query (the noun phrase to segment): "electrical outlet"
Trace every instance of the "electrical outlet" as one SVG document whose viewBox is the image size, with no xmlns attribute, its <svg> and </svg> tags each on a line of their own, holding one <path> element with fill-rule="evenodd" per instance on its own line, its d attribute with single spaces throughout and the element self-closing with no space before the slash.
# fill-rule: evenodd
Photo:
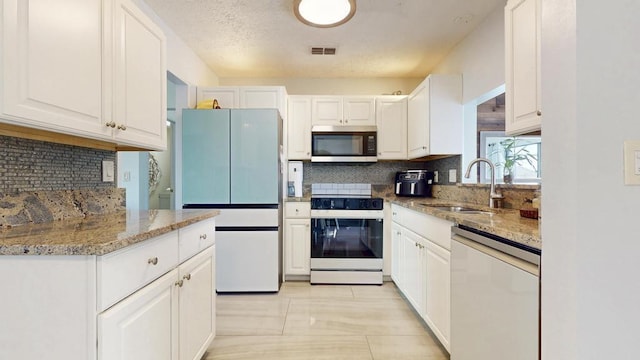
<svg viewBox="0 0 640 360">
<path fill-rule="evenodd" d="M 439 175 L 438 171 L 434 171 L 434 183 L 438 183 L 439 181 Z"/>
<path fill-rule="evenodd" d="M 452 183 L 456 183 L 457 179 L 457 170 L 455 169 L 450 169 L 449 172 L 449 182 Z"/>
</svg>

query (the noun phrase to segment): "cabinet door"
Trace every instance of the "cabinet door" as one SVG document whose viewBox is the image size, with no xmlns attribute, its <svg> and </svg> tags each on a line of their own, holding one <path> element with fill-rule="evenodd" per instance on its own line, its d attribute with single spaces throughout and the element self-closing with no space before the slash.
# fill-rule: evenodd
<svg viewBox="0 0 640 360">
<path fill-rule="evenodd" d="M 377 145 L 378 151 L 378 159 L 385 160 L 407 160 L 407 97 L 385 97 L 376 99 L 376 123 L 378 131 Z"/>
<path fill-rule="evenodd" d="M 425 249 L 426 263 L 426 305 L 425 320 L 429 326 L 447 350 L 449 350 L 450 328 L 450 260 L 451 256 L 449 251 L 427 240 Z"/>
<path fill-rule="evenodd" d="M 102 44 L 107 43 L 102 31 L 103 5 L 102 0 L 68 0 L 52 1 L 6 0 L 1 3 L 2 29 L 0 86 L 2 87 L 0 102 L 1 116 L 11 123 L 93 138 L 111 139 L 112 130 L 104 125 L 105 107 L 102 101 L 104 92 L 102 77 L 105 66 Z"/>
<path fill-rule="evenodd" d="M 290 275 L 310 275 L 310 246 L 311 242 L 310 223 L 310 219 L 285 219 L 285 274 Z"/>
<path fill-rule="evenodd" d="M 98 316 L 98 359 L 103 360 L 120 360 L 125 359 L 148 360 L 178 360 L 178 288 L 175 283 L 178 279 L 178 270 L 173 270 L 122 301 Z"/>
<path fill-rule="evenodd" d="M 429 133 L 430 129 L 429 124 L 429 77 L 424 82 L 419 85 L 409 97 L 408 102 L 408 136 L 407 140 L 408 146 L 408 155 L 409 159 L 417 158 L 429 155 Z"/>
<path fill-rule="evenodd" d="M 424 258 L 422 249 L 424 241 L 420 236 L 409 230 L 404 229 L 402 234 L 403 242 L 403 264 L 404 268 L 402 271 L 405 278 L 403 292 L 416 311 L 422 316 L 424 316 L 424 292 L 425 288 L 424 277 Z"/>
<path fill-rule="evenodd" d="M 160 150 L 166 149 L 166 41 L 163 31 L 152 22 L 131 0 L 116 0 L 116 5 L 114 13 L 114 59 L 115 63 L 114 86 L 114 120 L 116 124 L 115 135 L 117 142 L 121 144 L 139 146 L 149 149 Z"/>
<path fill-rule="evenodd" d="M 359 97 L 347 97 L 343 99 L 343 125 L 356 126 L 371 126 L 376 124 L 375 109 L 375 99 L 370 97 L 361 98 Z"/>
<path fill-rule="evenodd" d="M 541 9 L 540 0 L 509 0 L 505 8 L 505 18 L 506 88 L 505 96 L 506 104 L 506 134 L 511 135 L 518 135 L 541 129 L 540 50 L 541 24 Z"/>
<path fill-rule="evenodd" d="M 312 106 L 310 97 L 306 97 L 290 96 L 288 103 L 287 136 L 288 160 L 310 160 L 311 156 L 311 110 Z"/>
<path fill-rule="evenodd" d="M 391 235 L 392 246 L 391 257 L 392 255 L 391 273 L 391 277 L 395 284 L 401 289 L 404 287 L 402 268 L 404 260 L 403 242 L 402 235 L 403 228 L 399 225 L 393 221 L 392 226 L 392 237 Z"/>
<path fill-rule="evenodd" d="M 215 310 L 214 305 L 215 289 L 213 280 L 214 264 L 214 248 L 210 247 L 179 266 L 179 294 L 180 298 L 179 325 L 180 360 L 197 360 L 201 358 L 213 339 L 215 330 Z"/>
<path fill-rule="evenodd" d="M 214 87 L 212 88 L 197 88 L 197 101 L 200 102 L 204 100 L 210 100 L 217 99 L 219 106 L 223 109 L 235 109 L 240 107 L 239 92 L 239 87 Z"/>
<path fill-rule="evenodd" d="M 282 114 L 282 110 L 280 107 L 281 89 L 277 87 L 239 87 L 240 103 L 240 108 L 267 109 L 274 108 L 278 109 Z"/>
<path fill-rule="evenodd" d="M 343 116 L 342 97 L 313 97 L 312 102 L 312 125 L 322 125 L 339 126 L 343 124 Z"/>
</svg>

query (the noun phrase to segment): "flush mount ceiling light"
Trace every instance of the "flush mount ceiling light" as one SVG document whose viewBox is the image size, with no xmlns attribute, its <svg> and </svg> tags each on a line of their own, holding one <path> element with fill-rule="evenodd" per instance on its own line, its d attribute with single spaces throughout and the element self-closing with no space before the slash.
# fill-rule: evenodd
<svg viewBox="0 0 640 360">
<path fill-rule="evenodd" d="M 356 9 L 356 4 L 355 0 L 294 0 L 294 12 L 297 18 L 304 24 L 315 27 L 326 28 L 338 26 L 347 22 L 354 16 Z"/>
</svg>

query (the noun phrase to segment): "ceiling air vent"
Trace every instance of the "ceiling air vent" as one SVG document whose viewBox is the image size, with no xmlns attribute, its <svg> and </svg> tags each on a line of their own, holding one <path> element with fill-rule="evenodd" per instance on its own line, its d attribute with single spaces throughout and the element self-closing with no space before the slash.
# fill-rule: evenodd
<svg viewBox="0 0 640 360">
<path fill-rule="evenodd" d="M 336 48 L 322 47 L 312 47 L 311 50 L 311 54 L 314 55 L 335 55 L 336 53 Z"/>
</svg>

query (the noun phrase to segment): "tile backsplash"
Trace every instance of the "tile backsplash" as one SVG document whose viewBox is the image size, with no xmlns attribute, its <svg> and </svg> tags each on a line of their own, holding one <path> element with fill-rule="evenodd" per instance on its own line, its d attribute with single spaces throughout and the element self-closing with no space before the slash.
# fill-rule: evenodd
<svg viewBox="0 0 640 360">
<path fill-rule="evenodd" d="M 102 160 L 110 160 L 116 162 L 116 152 L 112 151 L 101 150 L 5 136 L 0 136 L 0 193 L 15 193 L 27 191 L 87 189 L 106 189 L 115 187 L 115 182 L 102 182 Z"/>
<path fill-rule="evenodd" d="M 389 185 L 393 184 L 396 172 L 412 169 L 425 169 L 439 172 L 440 182 L 448 182 L 448 170 L 453 169 L 457 170 L 458 178 L 454 182 L 460 182 L 460 156 L 452 156 L 446 158 L 428 161 L 382 161 L 374 163 L 319 163 L 303 162 L 303 185 L 310 185 L 316 183 L 343 183 L 347 184 L 358 183 L 366 183 L 376 185 Z"/>
</svg>

